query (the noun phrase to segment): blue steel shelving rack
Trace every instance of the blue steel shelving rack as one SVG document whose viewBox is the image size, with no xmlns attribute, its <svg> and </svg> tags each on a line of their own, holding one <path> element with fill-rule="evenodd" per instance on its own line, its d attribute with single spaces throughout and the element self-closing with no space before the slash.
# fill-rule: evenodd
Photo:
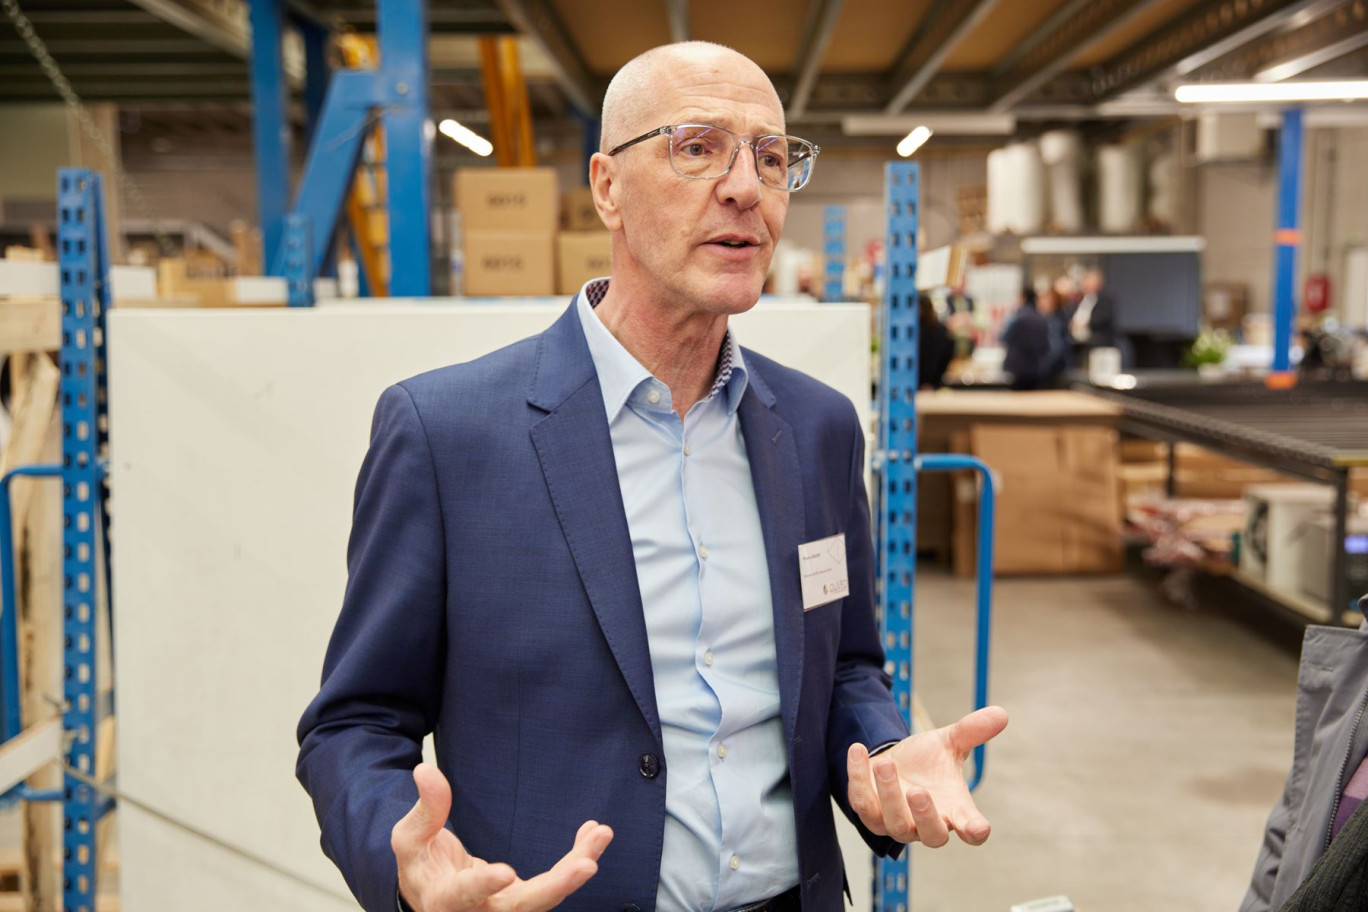
<svg viewBox="0 0 1368 912">
<path fill-rule="evenodd" d="M 916 282 L 919 167 L 916 163 L 890 162 L 885 166 L 885 202 L 888 230 L 885 243 L 887 266 L 881 318 L 878 448 L 874 460 L 880 622 L 888 672 L 893 680 L 893 694 L 910 727 L 912 722 L 914 635 L 914 583 L 916 567 L 916 493 L 918 472 L 972 470 L 980 477 L 978 529 L 974 709 L 987 706 L 994 516 L 994 487 L 988 467 L 976 458 L 954 454 L 917 454 L 917 415 L 919 314 Z M 898 859 L 878 858 L 874 881 L 874 909 L 878 912 L 907 912 L 910 908 L 910 848 Z M 974 750 L 970 790 L 982 782 L 987 754 L 982 745 Z"/>
<path fill-rule="evenodd" d="M 110 303 L 107 248 L 104 225 L 102 180 L 98 172 L 85 169 L 58 170 L 58 237 L 62 330 L 59 396 L 62 424 L 62 464 L 17 467 L 0 480 L 0 572 L 3 576 L 3 612 L 0 616 L 0 685 L 3 692 L 3 738 L 6 743 L 21 734 L 17 640 L 18 630 L 10 488 L 14 477 L 61 478 L 63 486 L 64 593 L 63 598 L 64 662 L 63 739 L 67 769 L 61 791 L 40 792 L 20 783 L 3 796 L 3 801 L 61 801 L 63 809 L 63 907 L 70 912 L 94 912 L 96 889 L 96 824 L 114 806 L 90 784 L 95 774 L 96 730 L 100 721 L 113 711 L 113 703 L 99 701 L 96 668 L 96 634 L 101 586 L 110 605 L 109 548 L 105 450 L 107 443 L 106 316 Z"/>
<path fill-rule="evenodd" d="M 841 205 L 826 205 L 823 214 L 823 252 L 824 264 L 822 300 L 830 302 L 843 300 L 844 296 L 844 278 L 846 247 L 846 208 Z"/>
</svg>

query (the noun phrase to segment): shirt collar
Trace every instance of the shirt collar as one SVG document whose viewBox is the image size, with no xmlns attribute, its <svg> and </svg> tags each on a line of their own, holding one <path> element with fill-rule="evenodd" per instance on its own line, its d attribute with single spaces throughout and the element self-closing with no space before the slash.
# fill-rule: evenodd
<svg viewBox="0 0 1368 912">
<path fill-rule="evenodd" d="M 582 288 L 577 298 L 578 314 L 598 377 L 608 419 L 610 424 L 630 400 L 644 399 L 649 394 L 642 385 L 656 385 L 663 397 L 656 408 L 668 408 L 668 391 L 609 331 L 594 311 L 609 289 L 609 278 L 590 279 Z M 724 339 L 717 371 L 709 397 L 724 395 L 728 414 L 735 414 L 748 383 L 748 373 L 740 346 L 729 326 Z"/>
</svg>

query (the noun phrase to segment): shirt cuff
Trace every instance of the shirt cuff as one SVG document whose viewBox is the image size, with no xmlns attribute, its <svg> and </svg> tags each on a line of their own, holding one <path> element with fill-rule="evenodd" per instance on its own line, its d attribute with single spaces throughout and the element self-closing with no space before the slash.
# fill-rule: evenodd
<svg viewBox="0 0 1368 912">
<path fill-rule="evenodd" d="M 895 740 L 893 741 L 887 741 L 875 747 L 869 751 L 869 756 L 873 757 L 889 749 L 899 743 L 899 742 Z M 405 912 L 409 912 L 409 910 L 405 910 Z"/>
</svg>

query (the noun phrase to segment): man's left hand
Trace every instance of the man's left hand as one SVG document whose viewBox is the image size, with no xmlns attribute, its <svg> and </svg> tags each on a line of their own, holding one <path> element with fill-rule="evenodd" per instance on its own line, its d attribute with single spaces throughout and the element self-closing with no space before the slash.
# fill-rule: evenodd
<svg viewBox="0 0 1368 912">
<path fill-rule="evenodd" d="M 1007 726 L 1008 718 L 1002 707 L 990 706 L 968 715 L 949 726 L 913 735 L 871 758 L 865 745 L 853 744 L 848 753 L 849 803 L 867 829 L 876 835 L 887 836 L 904 843 L 919 841 L 932 848 L 946 845 L 952 830 L 967 844 L 980 845 L 989 837 L 990 825 L 974 804 L 963 775 L 963 765 L 974 748 L 998 735 Z"/>
</svg>

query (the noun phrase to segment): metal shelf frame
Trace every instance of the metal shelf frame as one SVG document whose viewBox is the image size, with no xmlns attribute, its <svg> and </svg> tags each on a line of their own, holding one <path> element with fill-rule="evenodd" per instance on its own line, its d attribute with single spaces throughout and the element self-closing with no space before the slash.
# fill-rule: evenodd
<svg viewBox="0 0 1368 912">
<path fill-rule="evenodd" d="M 3 692 L 0 758 L 5 801 L 61 801 L 63 812 L 63 907 L 70 912 L 94 912 L 97 884 L 96 824 L 114 806 L 91 783 L 96 775 L 96 734 L 99 723 L 113 712 L 113 700 L 99 700 L 97 666 L 97 611 L 111 604 L 106 450 L 108 445 L 106 316 L 111 294 L 101 175 L 90 169 L 61 169 L 58 173 L 58 262 L 62 315 L 59 398 L 62 427 L 62 463 L 17 467 L 0 480 L 0 599 L 0 688 Z M 21 730 L 17 603 L 10 491 L 12 479 L 21 477 L 60 478 L 63 486 L 63 570 L 64 691 L 60 738 L 50 720 Z M 65 759 L 66 769 L 61 791 L 37 792 L 21 781 L 50 762 Z"/>
</svg>

